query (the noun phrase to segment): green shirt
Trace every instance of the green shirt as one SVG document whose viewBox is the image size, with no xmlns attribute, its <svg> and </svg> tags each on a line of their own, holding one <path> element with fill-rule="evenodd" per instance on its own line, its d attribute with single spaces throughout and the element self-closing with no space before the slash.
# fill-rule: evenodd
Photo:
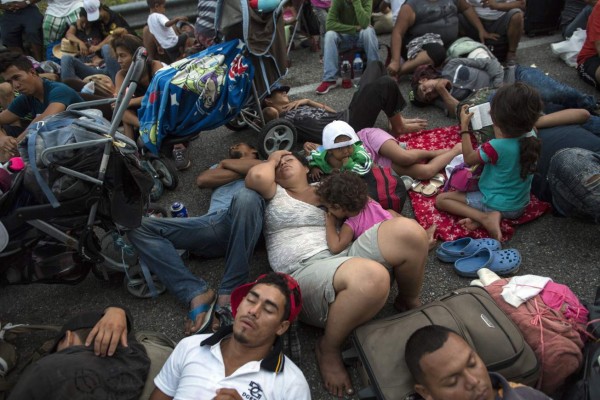
<svg viewBox="0 0 600 400">
<path fill-rule="evenodd" d="M 360 26 L 361 29 L 365 29 L 371 24 L 372 4 L 372 0 L 333 0 L 327 16 L 326 25 L 327 31 L 333 31 L 345 34 L 357 34 L 356 26 Z"/>
<path fill-rule="evenodd" d="M 353 152 L 346 163 L 342 166 L 341 171 L 347 170 L 358 174 L 363 175 L 370 171 L 372 164 L 372 160 L 370 156 L 363 147 L 361 142 L 353 143 Z M 330 174 L 334 169 L 327 163 L 327 150 L 324 150 L 311 152 L 309 159 L 309 167 L 317 167 L 326 174 Z"/>
</svg>

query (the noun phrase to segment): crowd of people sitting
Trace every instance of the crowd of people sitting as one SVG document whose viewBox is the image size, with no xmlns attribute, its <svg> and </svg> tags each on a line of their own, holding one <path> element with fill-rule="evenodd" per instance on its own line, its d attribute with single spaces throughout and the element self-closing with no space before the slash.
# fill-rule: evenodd
<svg viewBox="0 0 600 400">
<path fill-rule="evenodd" d="M 245 398 L 310 398 L 310 389 L 300 369 L 282 353 L 282 337 L 296 319 L 324 330 L 314 349 L 325 389 L 337 398 L 355 394 L 340 351 L 353 330 L 372 319 L 384 306 L 394 282 L 398 293 L 393 304 L 398 313 L 419 307 L 429 251 L 435 246 L 436 225 L 425 228 L 413 219 L 383 208 L 368 196 L 363 178 L 375 165 L 391 169 L 397 177 L 408 176 L 417 184 L 433 179 L 459 155 L 468 166 L 481 165 L 478 191 L 439 193 L 435 202 L 436 209 L 461 217 L 460 224 L 471 232 L 483 226 L 489 237 L 502 242 L 501 219 L 519 219 L 530 202 L 530 193 L 551 204 L 557 214 L 600 222 L 600 124 L 597 99 L 551 78 L 537 69 L 519 65 L 517 51 L 523 27 L 524 0 L 409 0 L 378 4 L 379 17 L 392 31 L 390 64 L 381 63 L 371 0 L 312 0 L 312 10 L 320 24 L 308 37 L 323 51 L 323 77 L 315 93 L 324 94 L 337 87 L 340 51 L 362 47 L 367 63 L 349 106 L 342 112 L 310 99 L 289 99 L 290 86 L 274 85 L 261 100 L 266 121 L 282 117 L 294 125 L 304 143 L 302 154 L 279 149 L 260 161 L 257 149 L 247 142 L 231 146 L 227 157 L 196 177 L 197 187 L 213 189 L 207 214 L 188 218 L 144 218 L 140 226 L 126 234 L 141 260 L 188 311 L 184 331 L 189 337 L 180 342 L 157 376 L 151 399 L 192 398 L 238 399 Z M 140 38 L 122 17 L 98 0 L 50 0 L 43 18 L 33 0 L 2 3 L 2 39 L 9 52 L 0 55 L 0 106 L 0 162 L 18 155 L 18 144 L 25 136 L 29 125 L 85 99 L 114 96 L 123 83 L 137 48 L 144 45 L 151 54 L 122 122 L 124 134 L 135 140 L 140 123 L 137 112 L 155 73 L 201 45 L 186 17 L 167 18 L 165 0 L 148 0 L 149 18 Z M 9 399 L 86 398 L 76 380 L 81 379 L 110 398 L 137 398 L 144 385 L 149 363 L 132 334 L 133 320 L 122 307 L 110 307 L 69 321 L 60 332 L 50 354 L 26 370 Z M 549 398 L 531 388 L 512 389 L 500 375 L 489 373 L 477 354 L 456 332 L 434 326 L 414 333 L 407 346 L 406 360 L 418 393 L 427 399 L 464 398 Z M 435 104 L 460 121 L 459 137 L 452 147 L 436 150 L 408 148 L 400 142 L 406 134 L 427 129 L 426 119 L 402 117 L 401 112 L 407 105 L 396 78 L 412 73 L 409 101 L 420 108 Z M 599 84 L 600 6 L 592 7 L 579 72 L 589 83 Z M 460 57 L 446 60 L 446 49 L 462 34 L 481 42 L 506 39 L 507 50 L 500 61 L 493 53 L 484 58 Z M 188 269 L 178 250 L 186 250 L 205 257 L 224 257 L 225 270 L 218 288 L 212 289 L 206 281 Z M 471 94 L 488 87 L 493 136 L 473 147 Z M 264 234 L 271 272 L 250 283 L 250 261 L 260 236 Z M 183 144 L 172 149 L 179 170 L 191 166 Z M 42 66 L 44 45 L 60 62 L 60 71 Z M 449 396 L 448 375 L 468 388 Z M 87 81 L 107 83 L 91 95 L 83 89 Z M 388 119 L 388 130 L 374 127 L 382 110 Z M 23 34 L 32 56 L 24 56 Z M 110 81 L 87 79 L 97 75 L 105 75 Z M 84 365 L 89 376 L 77 376 Z"/>
</svg>

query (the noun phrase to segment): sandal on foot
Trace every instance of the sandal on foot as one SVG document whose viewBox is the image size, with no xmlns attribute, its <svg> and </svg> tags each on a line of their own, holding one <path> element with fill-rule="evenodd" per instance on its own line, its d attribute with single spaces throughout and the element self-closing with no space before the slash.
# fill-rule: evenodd
<svg viewBox="0 0 600 400">
<path fill-rule="evenodd" d="M 436 250 L 436 257 L 443 262 L 453 263 L 459 259 L 467 257 L 472 255 L 482 248 L 487 248 L 490 250 L 501 250 L 501 244 L 498 240 L 490 238 L 476 239 L 465 237 L 453 241 L 443 242 Z"/>
<path fill-rule="evenodd" d="M 444 186 L 445 181 L 445 177 L 443 174 L 439 173 L 434 176 L 434 177 L 430 179 L 429 184 L 424 187 L 422 191 L 422 194 L 427 197 L 431 197 L 438 193 L 440 187 Z"/>
<path fill-rule="evenodd" d="M 210 326 L 213 316 L 213 312 L 218 296 L 215 295 L 213 299 L 210 303 L 201 304 L 188 312 L 188 317 L 192 322 L 194 324 L 198 315 L 204 313 L 206 313 L 203 323 L 197 331 L 191 334 L 198 334 L 203 332 Z"/>
<path fill-rule="evenodd" d="M 219 322 L 219 327 L 217 330 L 227 326 L 233 325 L 234 319 L 231 308 L 230 304 L 222 306 L 218 304 L 215 308 L 215 316 Z M 212 330 L 217 332 L 214 329 Z"/>
<path fill-rule="evenodd" d="M 492 251 L 486 248 L 482 248 L 471 256 L 459 259 L 455 262 L 454 269 L 457 274 L 464 277 L 473 278 L 477 278 L 477 271 L 483 268 L 487 268 L 500 276 L 512 274 L 518 272 L 521 261 L 521 256 L 518 250 L 514 249 L 498 250 Z"/>
</svg>

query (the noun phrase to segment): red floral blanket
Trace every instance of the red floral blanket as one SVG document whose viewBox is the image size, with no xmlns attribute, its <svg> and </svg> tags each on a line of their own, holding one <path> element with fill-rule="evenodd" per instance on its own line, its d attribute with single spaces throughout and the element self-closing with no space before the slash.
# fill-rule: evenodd
<svg viewBox="0 0 600 400">
<path fill-rule="evenodd" d="M 437 225 L 436 238 L 446 241 L 450 241 L 463 237 L 483 238 L 489 236 L 486 230 L 481 228 L 473 231 L 468 230 L 458 224 L 459 217 L 437 210 L 435 206 L 435 196 L 427 197 L 409 190 L 410 196 L 416 219 L 425 229 L 434 223 Z M 433 150 L 449 148 L 460 141 L 459 126 L 450 126 L 403 135 L 399 140 L 406 143 L 408 149 L 420 149 Z M 531 200 L 523 215 L 518 220 L 511 220 L 503 219 L 501 224 L 502 235 L 504 240 L 509 240 L 514 233 L 514 226 L 534 220 L 550 210 L 550 204 L 538 200 L 535 196 L 531 195 Z"/>
</svg>

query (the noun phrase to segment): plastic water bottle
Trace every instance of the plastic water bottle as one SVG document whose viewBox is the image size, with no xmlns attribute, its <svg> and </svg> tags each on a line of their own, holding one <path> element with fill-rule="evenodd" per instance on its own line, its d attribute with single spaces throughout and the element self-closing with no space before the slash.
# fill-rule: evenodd
<svg viewBox="0 0 600 400">
<path fill-rule="evenodd" d="M 356 53 L 353 62 L 352 67 L 353 65 L 353 76 L 355 80 L 359 80 L 362 75 L 363 69 L 363 61 L 360 55 L 360 53 Z"/>
<path fill-rule="evenodd" d="M 341 65 L 341 76 L 342 80 L 350 80 L 351 78 L 351 65 L 349 61 L 348 60 L 344 60 Z"/>
<path fill-rule="evenodd" d="M 94 94 L 95 90 L 95 85 L 94 81 L 90 81 L 81 89 L 81 93 Z"/>
</svg>

